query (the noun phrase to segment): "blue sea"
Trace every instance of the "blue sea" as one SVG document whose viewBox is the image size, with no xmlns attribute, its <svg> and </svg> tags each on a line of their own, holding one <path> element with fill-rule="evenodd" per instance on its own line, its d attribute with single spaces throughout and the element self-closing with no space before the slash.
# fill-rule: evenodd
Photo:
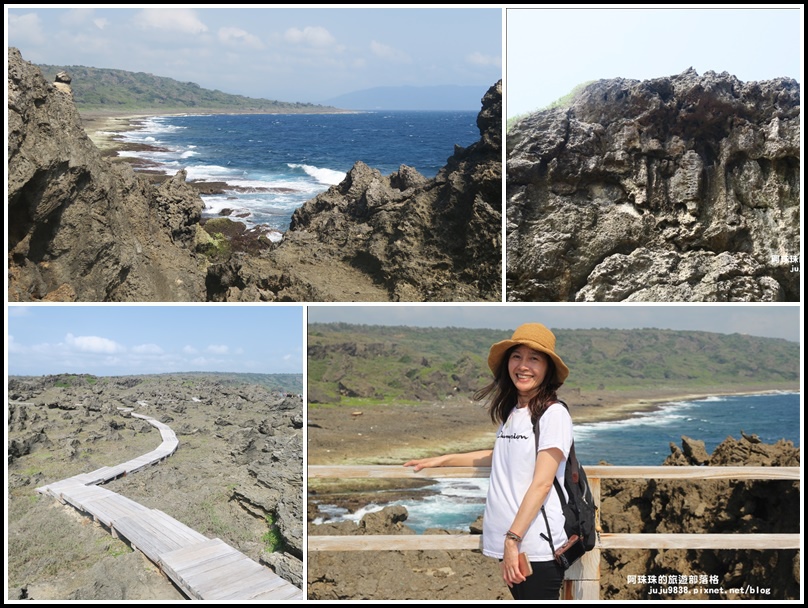
<svg viewBox="0 0 808 608">
<path fill-rule="evenodd" d="M 332 185 L 339 184 L 357 160 L 388 175 L 404 164 L 411 166 L 427 177 L 434 177 L 454 151 L 454 145 L 468 146 L 480 139 L 476 112 L 381 111 L 346 114 L 234 115 L 193 115 L 153 117 L 144 121 L 142 128 L 122 134 L 124 142 L 150 145 L 166 151 L 133 151 L 121 153 L 156 163 L 155 169 L 172 175 L 182 168 L 188 171 L 188 180 L 223 181 L 229 185 L 224 194 L 204 196 L 207 216 L 217 216 L 224 209 L 230 209 L 232 219 L 238 219 L 249 226 L 264 225 L 283 233 L 287 229 L 294 210 Z"/>
<path fill-rule="evenodd" d="M 749 434 L 757 434 L 764 443 L 774 443 L 780 439 L 787 439 L 800 446 L 801 421 L 799 393 L 783 393 L 757 395 L 709 397 L 701 400 L 672 402 L 653 412 L 639 412 L 623 421 L 578 424 L 574 427 L 576 451 L 583 465 L 596 465 L 602 461 L 612 465 L 659 466 L 670 453 L 670 442 L 681 447 L 681 435 L 704 441 L 709 454 L 729 436 L 740 440 L 742 430 Z M 406 524 L 420 533 L 429 528 L 439 528 L 467 530 L 470 523 L 483 513 L 488 479 L 447 479 L 436 484 L 440 494 L 417 499 L 388 503 L 407 507 L 409 514 Z M 320 506 L 327 518 L 358 520 L 366 513 L 381 509 L 386 504 L 374 504 L 353 515 L 333 506 Z"/>
</svg>

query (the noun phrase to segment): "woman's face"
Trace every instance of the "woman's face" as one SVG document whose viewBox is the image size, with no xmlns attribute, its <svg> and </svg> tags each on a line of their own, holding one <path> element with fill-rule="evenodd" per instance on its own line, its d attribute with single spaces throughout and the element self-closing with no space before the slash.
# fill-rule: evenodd
<svg viewBox="0 0 808 608">
<path fill-rule="evenodd" d="M 510 353 L 508 364 L 508 369 L 510 377 L 518 393 L 523 396 L 533 396 L 538 390 L 544 380 L 548 367 L 548 357 L 543 353 L 532 349 L 524 345 L 520 345 Z"/>
</svg>

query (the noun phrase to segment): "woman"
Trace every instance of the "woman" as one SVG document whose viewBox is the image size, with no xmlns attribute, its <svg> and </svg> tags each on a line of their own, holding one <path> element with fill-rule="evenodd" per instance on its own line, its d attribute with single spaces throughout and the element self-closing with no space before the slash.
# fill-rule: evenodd
<svg viewBox="0 0 808 608">
<path fill-rule="evenodd" d="M 551 546 L 560 547 L 567 541 L 561 504 L 557 492 L 553 490 L 553 479 L 557 478 L 563 488 L 566 462 L 572 443 L 572 422 L 566 407 L 557 400 L 556 392 L 568 376 L 569 370 L 555 351 L 555 335 L 542 324 L 533 323 L 520 326 L 510 339 L 496 343 L 490 349 L 488 363 L 495 380 L 475 394 L 475 399 L 489 399 L 488 406 L 492 420 L 500 425 L 496 437 L 494 449 L 413 460 L 404 464 L 417 471 L 429 467 L 452 466 L 491 466 L 491 476 L 483 523 L 483 554 L 501 560 L 502 576 L 515 599 L 558 599 L 564 571 L 554 559 Z M 518 555 L 525 551 L 532 566 L 532 575 L 524 576 L 520 571 Z M 539 442 L 537 447 L 533 428 L 539 419 Z M 552 534 L 552 546 L 549 539 L 548 527 Z"/>
</svg>

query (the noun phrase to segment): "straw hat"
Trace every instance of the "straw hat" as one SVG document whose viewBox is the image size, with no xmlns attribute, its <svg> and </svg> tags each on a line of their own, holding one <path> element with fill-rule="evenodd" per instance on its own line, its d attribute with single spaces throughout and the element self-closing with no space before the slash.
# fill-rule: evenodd
<svg viewBox="0 0 808 608">
<path fill-rule="evenodd" d="M 510 340 L 505 340 L 494 344 L 489 351 L 488 366 L 495 375 L 498 373 L 504 355 L 511 347 L 522 345 L 546 354 L 554 361 L 556 369 L 556 379 L 559 384 L 563 384 L 569 373 L 569 369 L 555 352 L 555 335 L 543 325 L 539 323 L 528 323 L 517 327 Z"/>
</svg>

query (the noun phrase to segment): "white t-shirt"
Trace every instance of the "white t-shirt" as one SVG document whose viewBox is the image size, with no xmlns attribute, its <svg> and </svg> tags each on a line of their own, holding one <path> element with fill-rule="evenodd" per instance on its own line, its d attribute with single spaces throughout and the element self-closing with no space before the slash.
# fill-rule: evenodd
<svg viewBox="0 0 808 608">
<path fill-rule="evenodd" d="M 483 523 L 483 552 L 486 556 L 502 559 L 506 531 L 510 529 L 523 498 L 533 478 L 537 454 L 532 422 L 528 408 L 513 408 L 505 423 L 498 430 L 493 453 L 491 475 Z M 567 409 L 558 402 L 548 407 L 540 420 L 539 451 L 551 448 L 559 448 L 564 457 L 556 472 L 556 477 L 563 488 L 566 463 L 573 440 L 572 421 Z M 549 542 L 539 535 L 548 533 L 541 509 L 520 542 L 520 552 L 526 552 L 531 562 L 550 561 L 553 557 Z M 560 547 L 568 540 L 564 528 L 564 518 L 557 491 L 551 486 L 544 504 L 553 538 L 555 549 Z"/>
</svg>

